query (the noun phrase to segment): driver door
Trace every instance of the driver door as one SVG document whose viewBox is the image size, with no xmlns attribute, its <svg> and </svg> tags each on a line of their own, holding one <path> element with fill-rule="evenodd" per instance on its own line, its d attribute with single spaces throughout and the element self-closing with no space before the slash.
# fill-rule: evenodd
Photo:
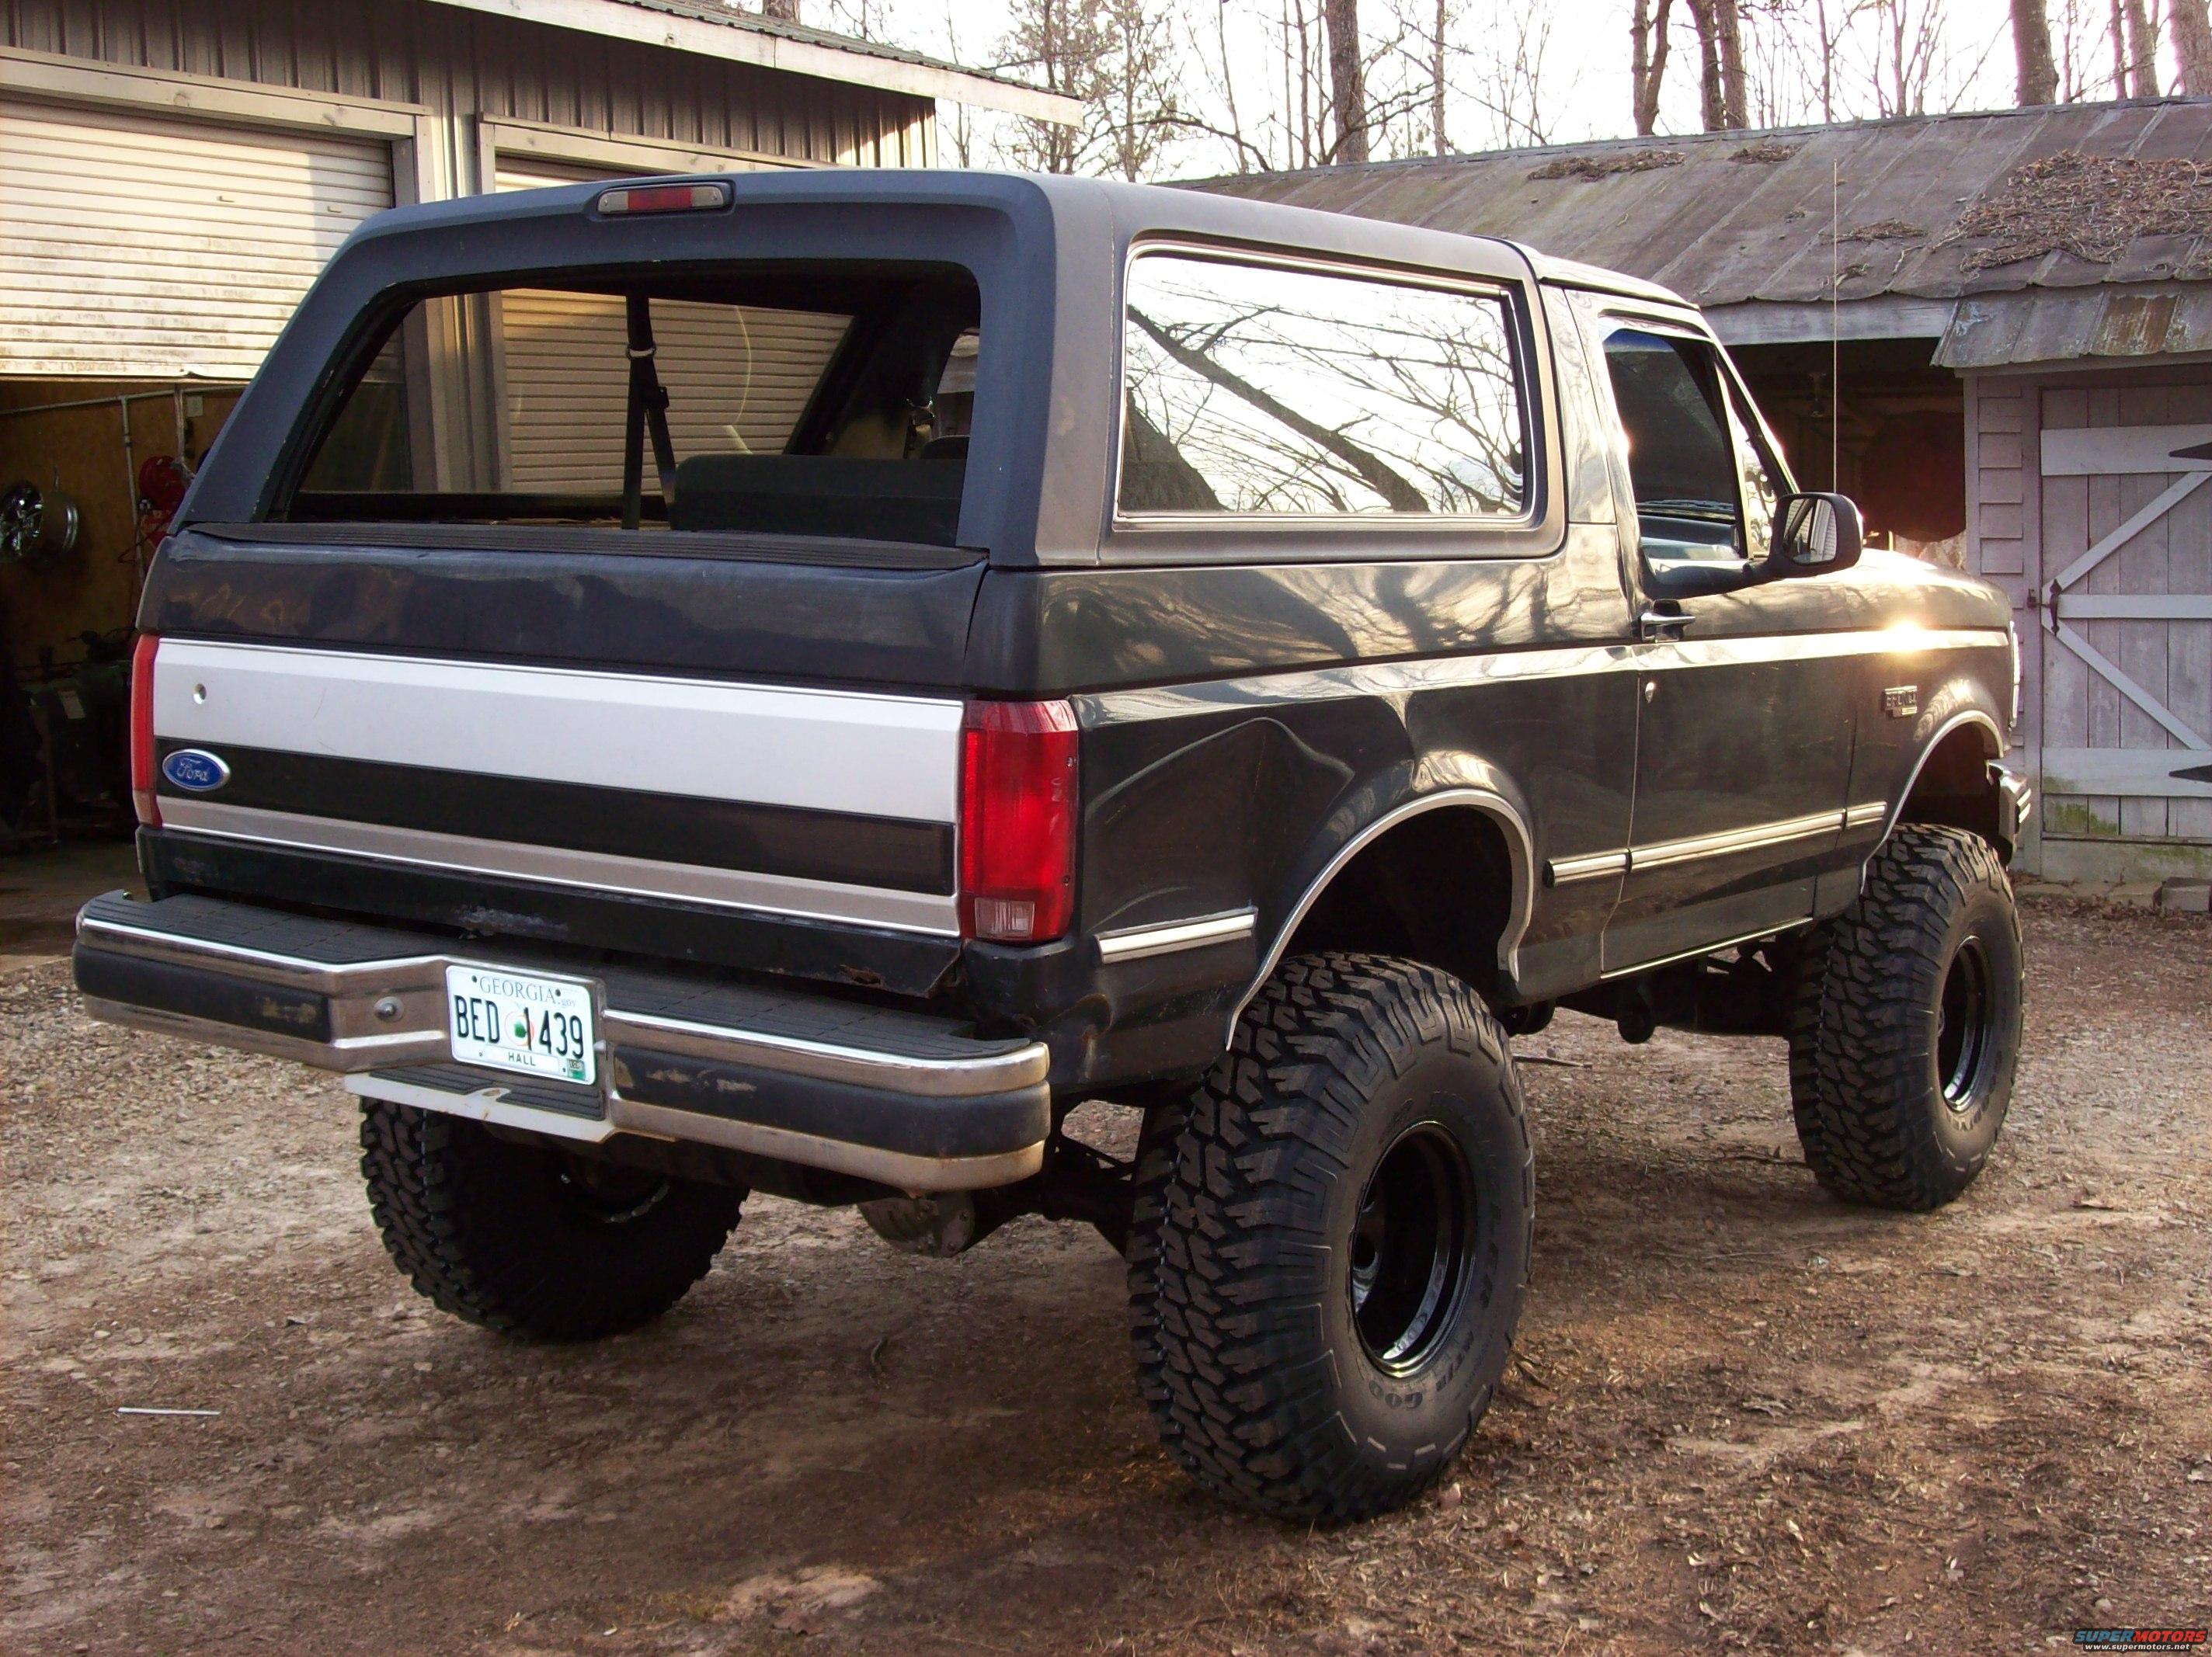
<svg viewBox="0 0 2212 1657">
<path fill-rule="evenodd" d="M 1602 947 L 1607 973 L 1703 951 L 1810 918 L 1820 875 L 1835 866 L 1854 743 L 1852 658 L 1838 648 L 1850 625 L 1846 586 L 1792 579 L 1736 592 L 1642 604 L 1638 750 L 1628 871 Z M 1607 315 L 1599 325 L 1624 470 L 1632 495 L 1637 586 L 1649 595 L 1656 575 L 1679 561 L 1740 562 L 1765 555 L 1776 500 L 1790 487 L 1760 423 L 1717 345 L 1689 327 L 1647 317 Z"/>
</svg>

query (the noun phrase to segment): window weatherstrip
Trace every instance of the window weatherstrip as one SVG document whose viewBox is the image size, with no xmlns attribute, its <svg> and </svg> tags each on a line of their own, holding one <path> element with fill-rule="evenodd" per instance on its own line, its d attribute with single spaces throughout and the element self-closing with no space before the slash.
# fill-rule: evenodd
<svg viewBox="0 0 2212 1657">
<path fill-rule="evenodd" d="M 1109 475 L 1110 527 L 1115 533 L 1270 528 L 1399 532 L 1481 531 L 1503 534 L 1539 529 L 1544 522 L 1546 428 L 1534 366 L 1533 297 L 1527 283 L 1512 275 L 1483 275 L 1370 264 L 1351 259 L 1171 240 L 1148 240 L 1131 243 L 1122 264 L 1115 341 L 1114 438 Z M 1323 513 L 1129 512 L 1121 505 L 1121 478 L 1128 438 L 1127 356 L 1131 274 L 1141 259 L 1158 255 L 1250 268 L 1272 269 L 1389 286 L 1419 288 L 1496 301 L 1504 307 L 1513 359 L 1514 384 L 1521 408 L 1522 446 L 1526 464 L 1522 509 L 1512 516 L 1396 512 Z"/>
</svg>

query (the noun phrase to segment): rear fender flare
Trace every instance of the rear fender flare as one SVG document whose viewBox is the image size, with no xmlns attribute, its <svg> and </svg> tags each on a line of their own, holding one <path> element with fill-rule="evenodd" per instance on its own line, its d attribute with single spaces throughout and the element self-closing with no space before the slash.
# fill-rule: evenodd
<svg viewBox="0 0 2212 1657">
<path fill-rule="evenodd" d="M 1421 768 L 1431 788 L 1372 814 L 1363 826 L 1343 840 L 1324 860 L 1285 913 L 1252 979 L 1230 1010 L 1222 1035 L 1226 1047 L 1239 1017 L 1279 963 L 1298 927 L 1332 882 L 1363 850 L 1395 828 L 1416 816 L 1443 809 L 1471 809 L 1495 822 L 1504 836 L 1512 871 L 1507 922 L 1499 938 L 1498 960 L 1501 974 L 1509 985 L 1518 979 L 1518 947 L 1530 921 L 1536 889 L 1534 841 L 1516 789 L 1480 762 L 1450 762 L 1433 757 Z M 1458 774 L 1445 786 L 1437 773 Z"/>
</svg>

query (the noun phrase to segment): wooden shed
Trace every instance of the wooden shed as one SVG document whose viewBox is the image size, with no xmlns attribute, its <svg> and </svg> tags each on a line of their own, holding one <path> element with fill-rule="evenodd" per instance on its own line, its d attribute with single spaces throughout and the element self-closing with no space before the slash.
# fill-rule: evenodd
<svg viewBox="0 0 2212 1657">
<path fill-rule="evenodd" d="M 2010 593 L 2024 644 L 2024 703 L 2016 734 L 2045 802 L 2022 866 L 2063 879 L 2137 878 L 2212 871 L 2212 100 L 2150 100 L 1667 139 L 1649 138 L 1203 181 L 1201 187 L 1522 242 L 1661 282 L 1705 307 L 1774 421 L 1802 483 L 1851 490 L 1879 536 L 1988 577 Z"/>
</svg>

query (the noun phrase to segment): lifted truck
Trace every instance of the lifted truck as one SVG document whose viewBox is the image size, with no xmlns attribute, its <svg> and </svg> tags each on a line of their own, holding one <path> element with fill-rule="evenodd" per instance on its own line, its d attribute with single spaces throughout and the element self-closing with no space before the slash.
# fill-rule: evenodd
<svg viewBox="0 0 2212 1657">
<path fill-rule="evenodd" d="M 1658 1025 L 1787 1037 L 1796 1124 L 1812 1174 L 1843 1199 L 1912 1211 L 1950 1202 L 1980 1171 L 2008 1107 L 2021 1016 L 2021 950 L 2005 869 L 2028 798 L 2002 761 L 2018 673 L 2004 601 L 1981 584 L 1863 545 L 1849 501 L 1796 492 L 1779 451 L 1698 313 L 1667 291 L 1510 245 L 1178 191 L 959 173 L 849 172 L 589 185 L 400 209 L 370 222 L 336 256 L 236 409 L 152 569 L 139 622 L 131 723 L 146 903 L 101 897 L 81 915 L 76 980 L 100 1017 L 337 1070 L 360 1099 L 368 1196 L 392 1257 L 419 1291 L 455 1314 L 519 1338 L 589 1339 L 654 1318 L 707 1271 L 750 1191 L 858 1207 L 895 1243 L 951 1254 L 1021 1213 L 1091 1222 L 1127 1257 L 1136 1372 L 1169 1450 L 1227 1496 L 1301 1520 L 1373 1515 L 1430 1485 L 1468 1441 L 1505 1366 L 1531 1259 L 1534 1165 L 1509 1039 L 1571 1007 L 1644 1041 Z M 1127 1162 L 1060 1131 L 1085 1100 L 1141 1114 Z"/>
</svg>

